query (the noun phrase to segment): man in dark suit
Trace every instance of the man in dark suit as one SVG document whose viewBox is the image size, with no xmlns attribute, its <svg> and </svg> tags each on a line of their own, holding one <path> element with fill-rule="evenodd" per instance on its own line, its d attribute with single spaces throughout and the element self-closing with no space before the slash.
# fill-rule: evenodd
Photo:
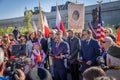
<svg viewBox="0 0 120 80">
<path fill-rule="evenodd" d="M 38 43 L 41 44 L 42 48 L 42 49 L 45 53 L 47 55 L 48 46 L 47 43 L 47 39 L 45 38 L 44 37 L 42 32 L 40 31 L 38 31 L 37 34 L 38 39 Z M 46 62 L 44 65 L 46 69 L 48 68 L 48 64 Z M 45 60 L 47 61 L 47 57 Z"/>
<path fill-rule="evenodd" d="M 80 57 L 79 61 L 83 64 L 81 64 L 81 69 L 80 69 L 83 74 L 84 70 L 92 66 L 97 66 L 97 62 L 96 59 L 99 55 L 100 56 L 101 51 L 100 46 L 98 42 L 97 40 L 96 42 L 96 40 L 92 38 L 92 32 L 89 30 L 85 30 L 83 33 L 83 39 L 85 40 L 81 41 L 81 46 Z"/>
<path fill-rule="evenodd" d="M 52 46 L 51 51 L 51 55 L 50 55 L 52 58 L 53 59 L 54 73 L 55 80 L 67 80 L 67 73 L 64 63 L 64 59 L 67 54 L 69 54 L 69 44 L 68 46 L 67 42 L 63 41 L 62 38 L 62 32 L 60 31 L 58 31 L 55 36 L 55 41 Z"/>
<path fill-rule="evenodd" d="M 41 45 L 44 52 L 46 53 L 47 51 L 47 39 L 45 38 L 44 37 L 42 32 L 40 31 L 39 30 L 37 34 L 38 38 L 38 41 Z"/>
<path fill-rule="evenodd" d="M 68 37 L 67 41 L 69 44 L 70 50 L 70 54 L 68 58 L 68 64 L 69 68 L 72 78 L 72 80 L 79 80 L 79 65 L 77 60 L 78 58 L 78 54 L 80 50 L 80 40 L 76 37 L 74 36 L 74 32 L 71 30 L 66 31 L 68 32 Z"/>
</svg>

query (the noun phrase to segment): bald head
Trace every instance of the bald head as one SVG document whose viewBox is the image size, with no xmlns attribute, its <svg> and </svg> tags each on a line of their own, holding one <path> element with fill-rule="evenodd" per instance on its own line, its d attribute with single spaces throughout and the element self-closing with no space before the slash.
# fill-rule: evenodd
<svg viewBox="0 0 120 80">
<path fill-rule="evenodd" d="M 108 41 L 110 44 L 111 45 L 115 44 L 114 43 L 111 37 L 106 37 L 105 36 L 104 41 Z"/>
<path fill-rule="evenodd" d="M 102 46 L 104 49 L 107 49 L 114 44 L 113 40 L 109 37 L 105 37 L 103 41 Z"/>
</svg>

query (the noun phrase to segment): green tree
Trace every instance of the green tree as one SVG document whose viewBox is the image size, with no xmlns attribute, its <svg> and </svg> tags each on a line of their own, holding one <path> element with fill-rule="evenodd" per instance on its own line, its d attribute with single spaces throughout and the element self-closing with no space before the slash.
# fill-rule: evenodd
<svg viewBox="0 0 120 80">
<path fill-rule="evenodd" d="M 24 21 L 24 28 L 25 26 L 24 31 L 32 31 L 33 30 L 31 24 L 31 19 L 32 15 L 31 11 L 27 11 L 25 12 Z"/>
</svg>

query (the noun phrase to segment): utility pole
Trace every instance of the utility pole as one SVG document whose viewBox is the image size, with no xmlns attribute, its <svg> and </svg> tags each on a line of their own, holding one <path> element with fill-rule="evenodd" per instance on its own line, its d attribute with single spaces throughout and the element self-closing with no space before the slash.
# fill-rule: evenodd
<svg viewBox="0 0 120 80">
<path fill-rule="evenodd" d="M 76 5 L 78 1 L 76 0 Z"/>
</svg>

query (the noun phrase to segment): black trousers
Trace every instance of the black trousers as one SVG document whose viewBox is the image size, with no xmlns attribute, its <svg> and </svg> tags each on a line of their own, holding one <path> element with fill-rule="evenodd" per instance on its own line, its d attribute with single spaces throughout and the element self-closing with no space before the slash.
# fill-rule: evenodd
<svg viewBox="0 0 120 80">
<path fill-rule="evenodd" d="M 70 72 L 71 74 L 72 80 L 79 80 L 79 63 L 75 63 L 77 62 L 70 64 L 69 65 Z"/>
</svg>

